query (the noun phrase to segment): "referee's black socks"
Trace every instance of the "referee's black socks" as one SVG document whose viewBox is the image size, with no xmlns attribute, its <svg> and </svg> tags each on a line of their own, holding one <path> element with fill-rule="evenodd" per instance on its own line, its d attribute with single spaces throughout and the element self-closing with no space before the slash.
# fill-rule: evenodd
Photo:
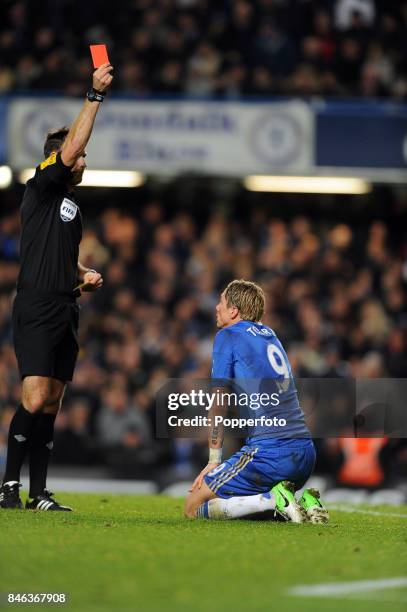
<svg viewBox="0 0 407 612">
<path fill-rule="evenodd" d="M 6 469 L 3 482 L 16 481 L 20 482 L 20 474 L 22 465 L 24 461 L 31 438 L 34 423 L 36 419 L 36 415 L 29 412 L 20 404 L 11 421 L 9 431 Z"/>
<path fill-rule="evenodd" d="M 56 416 L 53 414 L 41 413 L 36 420 L 33 429 L 30 444 L 29 469 L 30 473 L 30 486 L 29 497 L 32 498 L 42 494 L 46 486 L 47 471 L 53 445 L 54 427 Z"/>
</svg>

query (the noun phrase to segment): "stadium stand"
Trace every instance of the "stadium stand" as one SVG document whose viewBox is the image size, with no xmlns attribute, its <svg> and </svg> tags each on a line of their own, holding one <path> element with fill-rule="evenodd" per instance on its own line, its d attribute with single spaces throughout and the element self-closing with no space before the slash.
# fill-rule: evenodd
<svg viewBox="0 0 407 612">
<path fill-rule="evenodd" d="M 254 0 L 249 2 L 245 0 L 121 0 L 109 4 L 90 0 L 84 4 L 76 0 L 63 0 L 38 3 L 6 0 L 0 5 L 0 92 L 52 91 L 74 96 L 82 96 L 88 85 L 90 62 L 85 50 L 88 43 L 108 42 L 113 62 L 120 70 L 114 82 L 114 91 L 142 97 L 148 94 L 234 97 L 242 95 L 268 95 L 272 94 L 407 98 L 407 46 L 405 31 L 407 24 L 407 3 L 394 0 Z"/>
</svg>

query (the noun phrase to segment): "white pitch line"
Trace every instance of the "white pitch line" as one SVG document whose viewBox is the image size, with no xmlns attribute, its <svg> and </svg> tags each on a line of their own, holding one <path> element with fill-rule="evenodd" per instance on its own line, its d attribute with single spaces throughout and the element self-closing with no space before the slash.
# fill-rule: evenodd
<svg viewBox="0 0 407 612">
<path fill-rule="evenodd" d="M 327 583 L 312 585 L 299 585 L 288 590 L 288 594 L 296 596 L 307 596 L 332 597 L 356 593 L 402 587 L 407 586 L 407 577 L 399 577 L 395 578 L 374 580 L 364 580 L 351 582 L 333 583 Z"/>
<path fill-rule="evenodd" d="M 379 511 L 367 510 L 351 507 L 346 506 L 334 505 L 327 504 L 328 509 L 344 512 L 353 513 L 358 513 L 379 516 L 383 516 L 401 518 L 407 519 L 407 513 L 403 514 L 402 513 L 384 512 Z"/>
</svg>

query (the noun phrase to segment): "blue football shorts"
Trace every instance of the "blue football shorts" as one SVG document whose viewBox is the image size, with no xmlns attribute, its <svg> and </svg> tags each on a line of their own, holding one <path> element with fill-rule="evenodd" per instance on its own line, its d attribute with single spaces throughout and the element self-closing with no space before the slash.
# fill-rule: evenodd
<svg viewBox="0 0 407 612">
<path fill-rule="evenodd" d="M 235 496 L 246 496 L 267 492 L 280 481 L 287 480 L 292 481 L 297 489 L 301 489 L 312 473 L 314 468 L 316 456 L 314 444 L 311 439 L 292 439 L 288 440 L 262 439 L 248 444 L 206 475 L 204 479 L 209 488 L 220 498 L 227 498 Z"/>
</svg>

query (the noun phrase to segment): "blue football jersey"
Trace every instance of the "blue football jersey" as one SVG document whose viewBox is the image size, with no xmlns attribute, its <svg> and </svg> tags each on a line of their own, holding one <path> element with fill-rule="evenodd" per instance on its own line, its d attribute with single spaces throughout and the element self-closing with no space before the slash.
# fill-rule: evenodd
<svg viewBox="0 0 407 612">
<path fill-rule="evenodd" d="M 228 380 L 235 393 L 246 394 L 250 400 L 250 407 L 244 406 L 245 417 L 256 420 L 254 425 L 248 427 L 248 442 L 268 438 L 309 438 L 310 434 L 305 424 L 304 416 L 299 404 L 298 397 L 288 357 L 281 343 L 272 329 L 262 324 L 248 321 L 240 321 L 221 330 L 216 335 L 213 348 L 212 379 Z M 240 413 L 243 404 L 239 402 Z"/>
</svg>

